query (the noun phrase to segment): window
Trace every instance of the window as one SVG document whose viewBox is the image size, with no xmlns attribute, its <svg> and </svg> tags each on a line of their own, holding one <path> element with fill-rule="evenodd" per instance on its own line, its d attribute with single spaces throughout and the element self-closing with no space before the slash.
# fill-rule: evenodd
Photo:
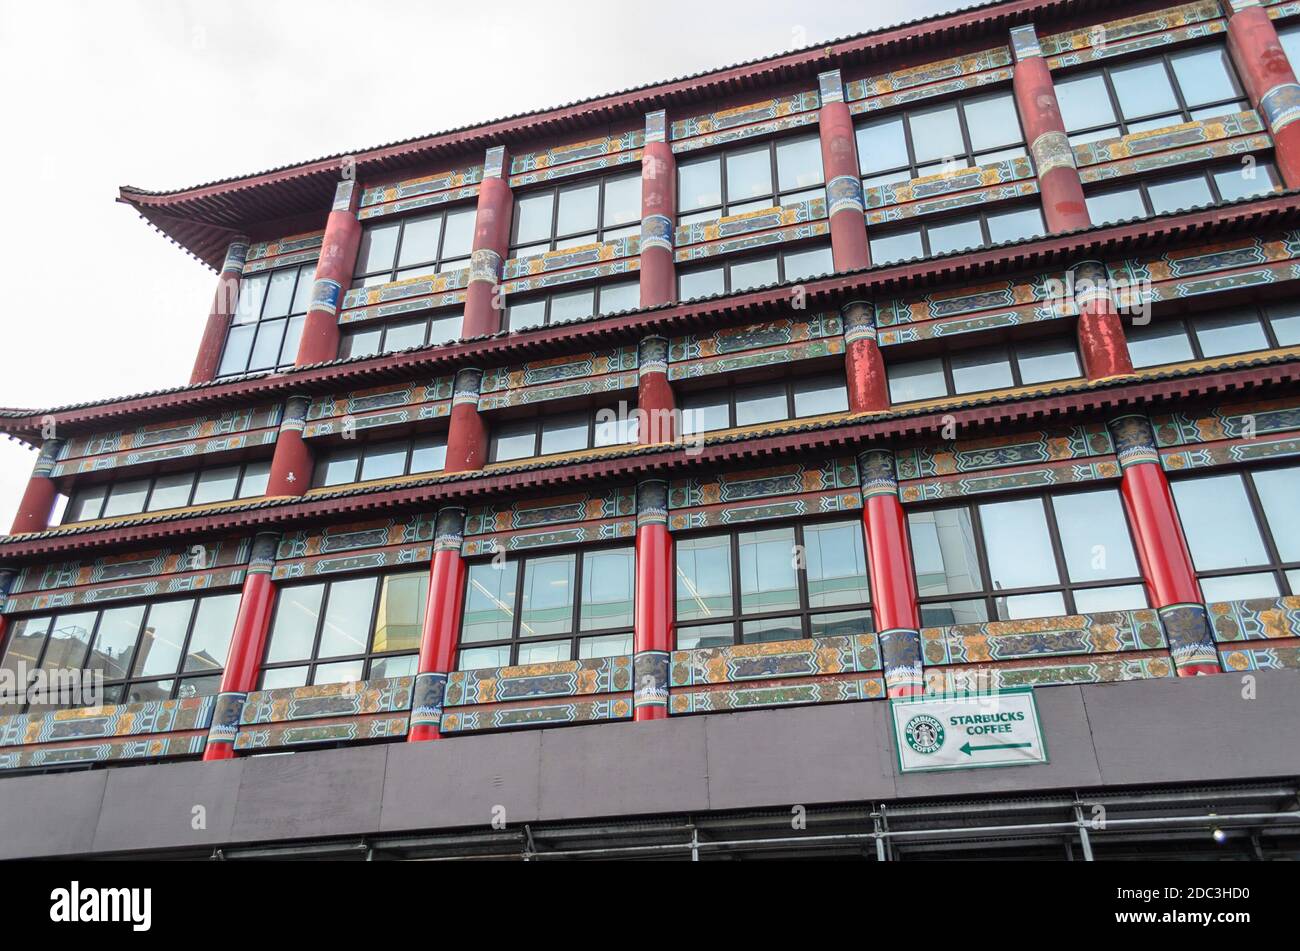
<svg viewBox="0 0 1300 951">
<path fill-rule="evenodd" d="M 493 463 L 582 451 L 591 448 L 636 443 L 638 439 L 638 421 L 633 413 L 621 419 L 612 409 L 595 411 L 587 410 L 541 415 L 524 419 L 505 420 L 492 424 L 489 444 L 489 462 Z"/>
<path fill-rule="evenodd" d="M 1014 205 L 973 214 L 940 218 L 932 221 L 918 221 L 905 228 L 879 231 L 868 229 L 872 264 L 879 265 L 919 258 L 942 255 L 969 249 L 1039 237 L 1046 233 L 1040 205 Z"/>
<path fill-rule="evenodd" d="M 260 682 L 263 689 L 352 682 L 415 675 L 428 595 L 429 573 L 427 568 L 378 576 L 347 577 L 332 581 L 284 587 L 279 591 Z"/>
<path fill-rule="evenodd" d="M 736 147 L 698 159 L 678 163 L 678 224 L 683 225 L 826 197 L 819 136 L 814 134 Z"/>
<path fill-rule="evenodd" d="M 468 266 L 475 226 L 476 208 L 469 206 L 369 224 L 363 230 L 352 287 L 367 287 L 431 275 Z"/>
<path fill-rule="evenodd" d="M 891 403 L 898 404 L 933 398 L 1078 378 L 1081 372 L 1076 346 L 1072 338 L 1058 339 L 1054 338 L 950 352 L 945 355 L 891 364 L 887 370 Z"/>
<path fill-rule="evenodd" d="M 641 179 L 639 171 L 524 192 L 515 198 L 511 253 L 513 258 L 526 258 L 552 251 L 615 240 L 640 233 L 641 211 Z"/>
<path fill-rule="evenodd" d="M 114 704 L 215 695 L 219 687 L 241 597 L 237 592 L 97 609 L 89 607 L 36 617 L 25 617 L 14 621 L 1 667 L 16 677 L 21 662 L 28 670 L 102 670 L 104 681 L 103 703 Z M 33 705 L 29 711 L 51 709 L 53 704 Z"/>
<path fill-rule="evenodd" d="M 1295 25 L 1277 31 L 1282 46 L 1292 66 L 1293 71 L 1300 71 L 1300 25 Z"/>
<path fill-rule="evenodd" d="M 831 245 L 813 245 L 771 254 L 724 262 L 680 272 L 678 279 L 680 300 L 690 300 L 725 293 L 735 293 L 762 286 L 784 283 L 834 273 Z"/>
<path fill-rule="evenodd" d="M 686 393 L 680 399 L 683 435 L 849 411 L 846 382 L 842 372 L 792 379 L 718 387 Z"/>
<path fill-rule="evenodd" d="M 426 317 L 393 321 L 378 325 L 367 324 L 355 329 L 344 329 L 339 351 L 342 358 L 362 357 L 454 342 L 461 337 L 463 314 L 442 312 Z"/>
<path fill-rule="evenodd" d="M 1119 492 L 1111 487 L 1079 492 L 931 508 L 909 512 L 908 519 L 923 627 L 1144 608 L 1147 602 Z"/>
<path fill-rule="evenodd" d="M 633 545 L 512 558 L 503 562 L 479 561 L 469 565 L 458 669 L 464 670 L 631 654 L 635 577 Z"/>
<path fill-rule="evenodd" d="M 1249 108 L 1224 46 L 1214 45 L 1122 62 L 1056 79 L 1055 90 L 1065 128 L 1073 145 L 1238 112 Z"/>
<path fill-rule="evenodd" d="M 271 466 L 270 460 L 206 468 L 202 470 L 163 474 L 91 485 L 74 491 L 64 512 L 62 524 L 203 505 L 262 496 L 266 492 Z"/>
<path fill-rule="evenodd" d="M 437 471 L 441 471 L 445 465 L 446 449 L 446 434 L 437 434 L 401 440 L 379 441 L 337 446 L 322 454 L 316 463 L 313 485 L 317 487 L 335 486 Z"/>
<path fill-rule="evenodd" d="M 314 280 L 315 263 L 297 267 L 285 268 L 244 277 L 240 283 L 235 313 L 226 340 L 217 376 L 228 376 L 292 366 L 295 361 Z"/>
<path fill-rule="evenodd" d="M 1209 169 L 1163 176 L 1120 186 L 1089 190 L 1085 196 L 1090 218 L 1094 225 L 1167 213 L 1273 193 L 1280 189 L 1279 178 L 1273 165 L 1266 161 L 1253 164 L 1230 163 Z"/>
<path fill-rule="evenodd" d="M 740 530 L 727 533 L 679 537 L 675 544 L 677 649 L 857 634 L 873 630 L 866 558 L 861 522 L 852 520 Z"/>
<path fill-rule="evenodd" d="M 1262 308 L 1250 305 L 1219 312 L 1158 320 L 1144 326 L 1126 327 L 1130 355 L 1136 369 L 1194 360 L 1206 359 L 1300 344 L 1300 303 L 1285 301 L 1266 305 Z"/>
<path fill-rule="evenodd" d="M 526 297 L 517 301 L 512 298 L 507 301 L 506 328 L 512 332 L 605 314 L 637 309 L 640 304 L 639 280 L 631 280 L 565 289 L 546 295 Z"/>
<path fill-rule="evenodd" d="M 1012 92 L 1006 91 L 893 114 L 859 123 L 856 128 L 857 151 L 864 189 L 948 171 L 989 164 L 1026 155 L 1022 130 Z"/>
<path fill-rule="evenodd" d="M 1170 480 L 1176 505 L 1206 602 L 1213 602 L 1300 594 L 1300 469 L 1295 464 L 1280 468 L 1267 468 Z"/>
</svg>

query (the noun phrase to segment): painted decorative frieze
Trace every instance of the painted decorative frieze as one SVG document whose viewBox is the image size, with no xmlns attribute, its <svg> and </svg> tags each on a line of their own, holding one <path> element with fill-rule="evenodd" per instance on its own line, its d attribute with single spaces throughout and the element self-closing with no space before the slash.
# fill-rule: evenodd
<svg viewBox="0 0 1300 951">
<path fill-rule="evenodd" d="M 881 700 L 887 695 L 884 680 L 879 674 L 858 674 L 841 677 L 825 677 L 747 682 L 742 685 L 725 684 L 671 692 L 669 708 L 671 716 L 802 705 Z"/>
<path fill-rule="evenodd" d="M 1055 70 L 1100 60 L 1124 56 L 1144 50 L 1158 49 L 1225 32 L 1226 24 L 1217 0 L 1198 0 L 1192 3 L 1115 20 L 1065 32 L 1042 37 L 1040 43 L 1049 68 Z"/>
<path fill-rule="evenodd" d="M 1097 656 L 1069 659 L 1046 658 L 1016 661 L 998 665 L 938 667 L 925 670 L 926 693 L 966 693 L 1073 684 L 1116 682 L 1174 677 L 1174 666 L 1164 651 L 1144 654 Z"/>
<path fill-rule="evenodd" d="M 747 681 L 874 672 L 881 670 L 881 658 L 876 635 L 868 631 L 859 634 L 787 641 L 736 645 L 673 651 L 670 658 L 670 687 L 674 689 L 703 685 L 738 683 Z"/>
<path fill-rule="evenodd" d="M 851 456 L 819 462 L 789 463 L 756 470 L 722 473 L 705 477 L 673 480 L 669 490 L 669 528 L 674 531 L 736 524 L 861 509 L 862 501 L 857 465 Z"/>
<path fill-rule="evenodd" d="M 945 96 L 1011 80 L 1012 55 L 1008 46 L 1001 46 L 982 51 L 854 80 L 845 85 L 845 98 L 852 114 L 858 114 L 896 107 L 939 96 Z"/>
<path fill-rule="evenodd" d="M 493 553 L 498 550 L 513 551 L 608 540 L 631 539 L 635 533 L 636 504 L 634 487 L 628 486 L 593 492 L 582 492 L 560 497 L 519 501 L 507 506 L 487 505 L 470 508 L 467 513 L 462 554 L 467 557 Z"/>
<path fill-rule="evenodd" d="M 457 202 L 476 198 L 483 175 L 482 164 L 364 189 L 360 198 L 358 218 L 364 220 Z"/>
<path fill-rule="evenodd" d="M 483 378 L 479 408 L 483 411 L 573 397 L 632 390 L 637 386 L 637 349 L 634 345 L 611 350 L 558 357 L 489 371 Z"/>
<path fill-rule="evenodd" d="M 645 135 L 643 129 L 632 129 L 620 134 L 595 138 L 512 157 L 510 187 L 517 188 L 573 176 L 604 171 L 640 161 Z"/>
<path fill-rule="evenodd" d="M 381 714 L 355 717 L 337 721 L 277 722 L 255 727 L 241 728 L 234 743 L 234 750 L 241 752 L 252 752 L 331 743 L 356 742 L 380 739 L 396 739 L 405 736 L 408 730 L 409 718 L 408 714 L 394 715 Z"/>
<path fill-rule="evenodd" d="M 1159 415 L 1152 418 L 1163 467 L 1170 472 L 1212 468 L 1300 455 L 1300 398 L 1283 397 L 1278 399 L 1223 406 L 1198 412 L 1187 412 Z"/>
<path fill-rule="evenodd" d="M 820 100 L 817 90 L 809 90 L 698 116 L 680 119 L 671 123 L 669 133 L 672 150 L 677 153 L 719 146 L 757 136 L 769 135 L 817 123 Z"/>
<path fill-rule="evenodd" d="M 316 397 L 308 408 L 303 435 L 307 439 L 350 431 L 354 432 L 447 417 L 451 413 L 452 377 L 439 377 L 426 384 L 415 382 L 371 388 L 335 396 Z"/>
<path fill-rule="evenodd" d="M 555 261 L 570 259 L 569 269 L 532 273 L 501 283 L 505 296 L 550 289 L 576 283 L 584 283 L 622 275 L 636 275 L 640 268 L 640 258 L 637 252 L 638 237 L 632 236 L 602 245 L 594 245 L 554 252 Z M 584 266 L 571 266 L 582 257 L 594 257 L 600 260 Z M 599 259 L 602 252 L 608 255 L 603 259 Z M 533 259 L 525 259 L 525 263 Z"/>
<path fill-rule="evenodd" d="M 347 571 L 372 570 L 405 565 L 425 564 L 431 560 L 434 535 L 434 516 L 430 514 L 413 514 L 344 525 L 333 525 L 323 529 L 308 529 L 285 534 L 279 545 L 272 577 L 277 581 L 311 577 Z"/>
<path fill-rule="evenodd" d="M 633 690 L 632 657 L 625 655 L 611 657 L 453 672 L 448 675 L 445 708 L 556 698 L 627 692 Z"/>
<path fill-rule="evenodd" d="M 716 258 L 729 255 L 774 248 L 809 239 L 830 236 L 830 227 L 827 220 L 816 220 L 808 223 L 756 232 L 732 238 L 678 248 L 674 253 L 674 259 L 679 264 Z M 750 214 L 763 215 L 763 210 Z"/>
<path fill-rule="evenodd" d="M 722 217 L 712 221 L 695 222 L 677 227 L 674 237 L 674 245 L 680 249 L 692 245 L 730 239 L 793 225 L 819 221 L 828 217 L 826 199 L 820 197 L 805 201 Z"/>
<path fill-rule="evenodd" d="M 463 267 L 437 274 L 414 278 L 371 287 L 354 288 L 345 292 L 339 320 L 341 325 L 350 325 L 370 321 L 421 314 L 431 311 L 463 305 L 470 280 L 470 268 Z"/>
<path fill-rule="evenodd" d="M 1131 175 L 1198 161 L 1272 148 L 1272 141 L 1265 131 L 1263 122 L 1252 109 L 1243 112 L 1133 133 L 1123 136 L 1074 146 L 1074 154 L 1082 182 L 1088 183 Z"/>
<path fill-rule="evenodd" d="M 541 703 L 506 704 L 481 707 L 463 707 L 444 712 L 442 719 L 442 732 L 449 734 L 494 729 L 531 728 L 606 721 L 631 720 L 633 707 L 631 694 L 625 696 L 607 697 L 579 700 L 568 699 Z"/>
<path fill-rule="evenodd" d="M 639 253 L 639 238 L 633 235 L 602 243 L 595 243 L 557 250 L 522 258 L 510 258 L 504 264 L 503 279 L 510 281 L 520 278 L 554 274 L 576 268 L 587 268 L 635 256 Z M 519 289 L 507 284 L 507 292 Z"/>
<path fill-rule="evenodd" d="M 922 629 L 921 636 L 924 663 L 929 666 L 1021 660 L 1029 658 L 1083 654 L 1107 654 L 1131 651 L 1148 651 L 1166 647 L 1167 643 L 1158 612 L 1149 609 L 1010 621 L 998 621 Z"/>
<path fill-rule="evenodd" d="M 242 272 L 246 276 L 260 272 L 288 266 L 312 263 L 319 259 L 325 231 L 321 230 L 267 241 L 253 243 L 248 246 Z"/>
<path fill-rule="evenodd" d="M 1300 638 L 1300 596 L 1210 603 L 1207 607 L 1215 641 L 1219 643 L 1231 643 L 1245 641 Z"/>
<path fill-rule="evenodd" d="M 669 343 L 669 380 L 690 379 L 770 365 L 782 364 L 840 354 L 844 351 L 842 323 L 837 313 L 824 313 L 802 320 L 784 318 L 778 320 L 674 338 Z"/>
</svg>

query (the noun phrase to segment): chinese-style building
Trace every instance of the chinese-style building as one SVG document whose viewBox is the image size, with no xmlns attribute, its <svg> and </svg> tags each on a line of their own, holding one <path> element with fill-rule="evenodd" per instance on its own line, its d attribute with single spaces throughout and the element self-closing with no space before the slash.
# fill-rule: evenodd
<svg viewBox="0 0 1300 951">
<path fill-rule="evenodd" d="M 787 855 L 1298 858 L 1300 850 L 1300 84 L 1300 2 L 1002 0 L 777 56 L 560 107 L 171 192 L 123 188 L 118 199 L 218 276 L 188 384 L 71 407 L 0 410 L 0 431 L 40 451 L 10 535 L 0 538 L 0 669 L 11 685 L 0 727 L 0 855 L 740 858 Z M 1002 769 L 909 769 L 894 711 L 940 697 L 988 698 L 1030 688 L 1044 756 Z M 58 669 L 102 673 L 97 706 L 71 708 L 21 688 Z M 923 755 L 943 739 L 924 725 L 912 748 Z"/>
</svg>

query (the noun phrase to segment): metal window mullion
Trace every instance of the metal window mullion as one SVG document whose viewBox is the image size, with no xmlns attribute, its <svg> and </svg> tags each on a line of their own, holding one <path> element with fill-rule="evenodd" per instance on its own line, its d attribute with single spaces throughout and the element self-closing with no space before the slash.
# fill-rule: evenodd
<svg viewBox="0 0 1300 951">
<path fill-rule="evenodd" d="M 1050 493 L 1044 493 L 1039 496 L 1044 513 L 1056 568 L 1066 610 L 1068 614 L 1076 614 L 1072 586 L 1072 581 L 1064 555 L 1063 545 Z"/>
<path fill-rule="evenodd" d="M 521 557 L 516 560 L 516 576 L 517 580 L 515 596 L 514 615 L 511 628 L 512 634 L 511 642 L 509 651 L 511 663 L 517 663 L 519 650 L 522 642 L 522 608 L 525 588 L 528 578 L 527 566 L 533 559 Z"/>
</svg>

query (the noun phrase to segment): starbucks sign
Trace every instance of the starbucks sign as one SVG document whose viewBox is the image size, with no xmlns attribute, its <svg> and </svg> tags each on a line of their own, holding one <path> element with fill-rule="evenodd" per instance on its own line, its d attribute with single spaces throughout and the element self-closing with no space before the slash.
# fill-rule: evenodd
<svg viewBox="0 0 1300 951">
<path fill-rule="evenodd" d="M 925 696 L 890 700 L 891 716 L 901 772 L 909 772 L 1039 764 L 1048 762 L 1032 688 L 983 695 Z"/>
</svg>

